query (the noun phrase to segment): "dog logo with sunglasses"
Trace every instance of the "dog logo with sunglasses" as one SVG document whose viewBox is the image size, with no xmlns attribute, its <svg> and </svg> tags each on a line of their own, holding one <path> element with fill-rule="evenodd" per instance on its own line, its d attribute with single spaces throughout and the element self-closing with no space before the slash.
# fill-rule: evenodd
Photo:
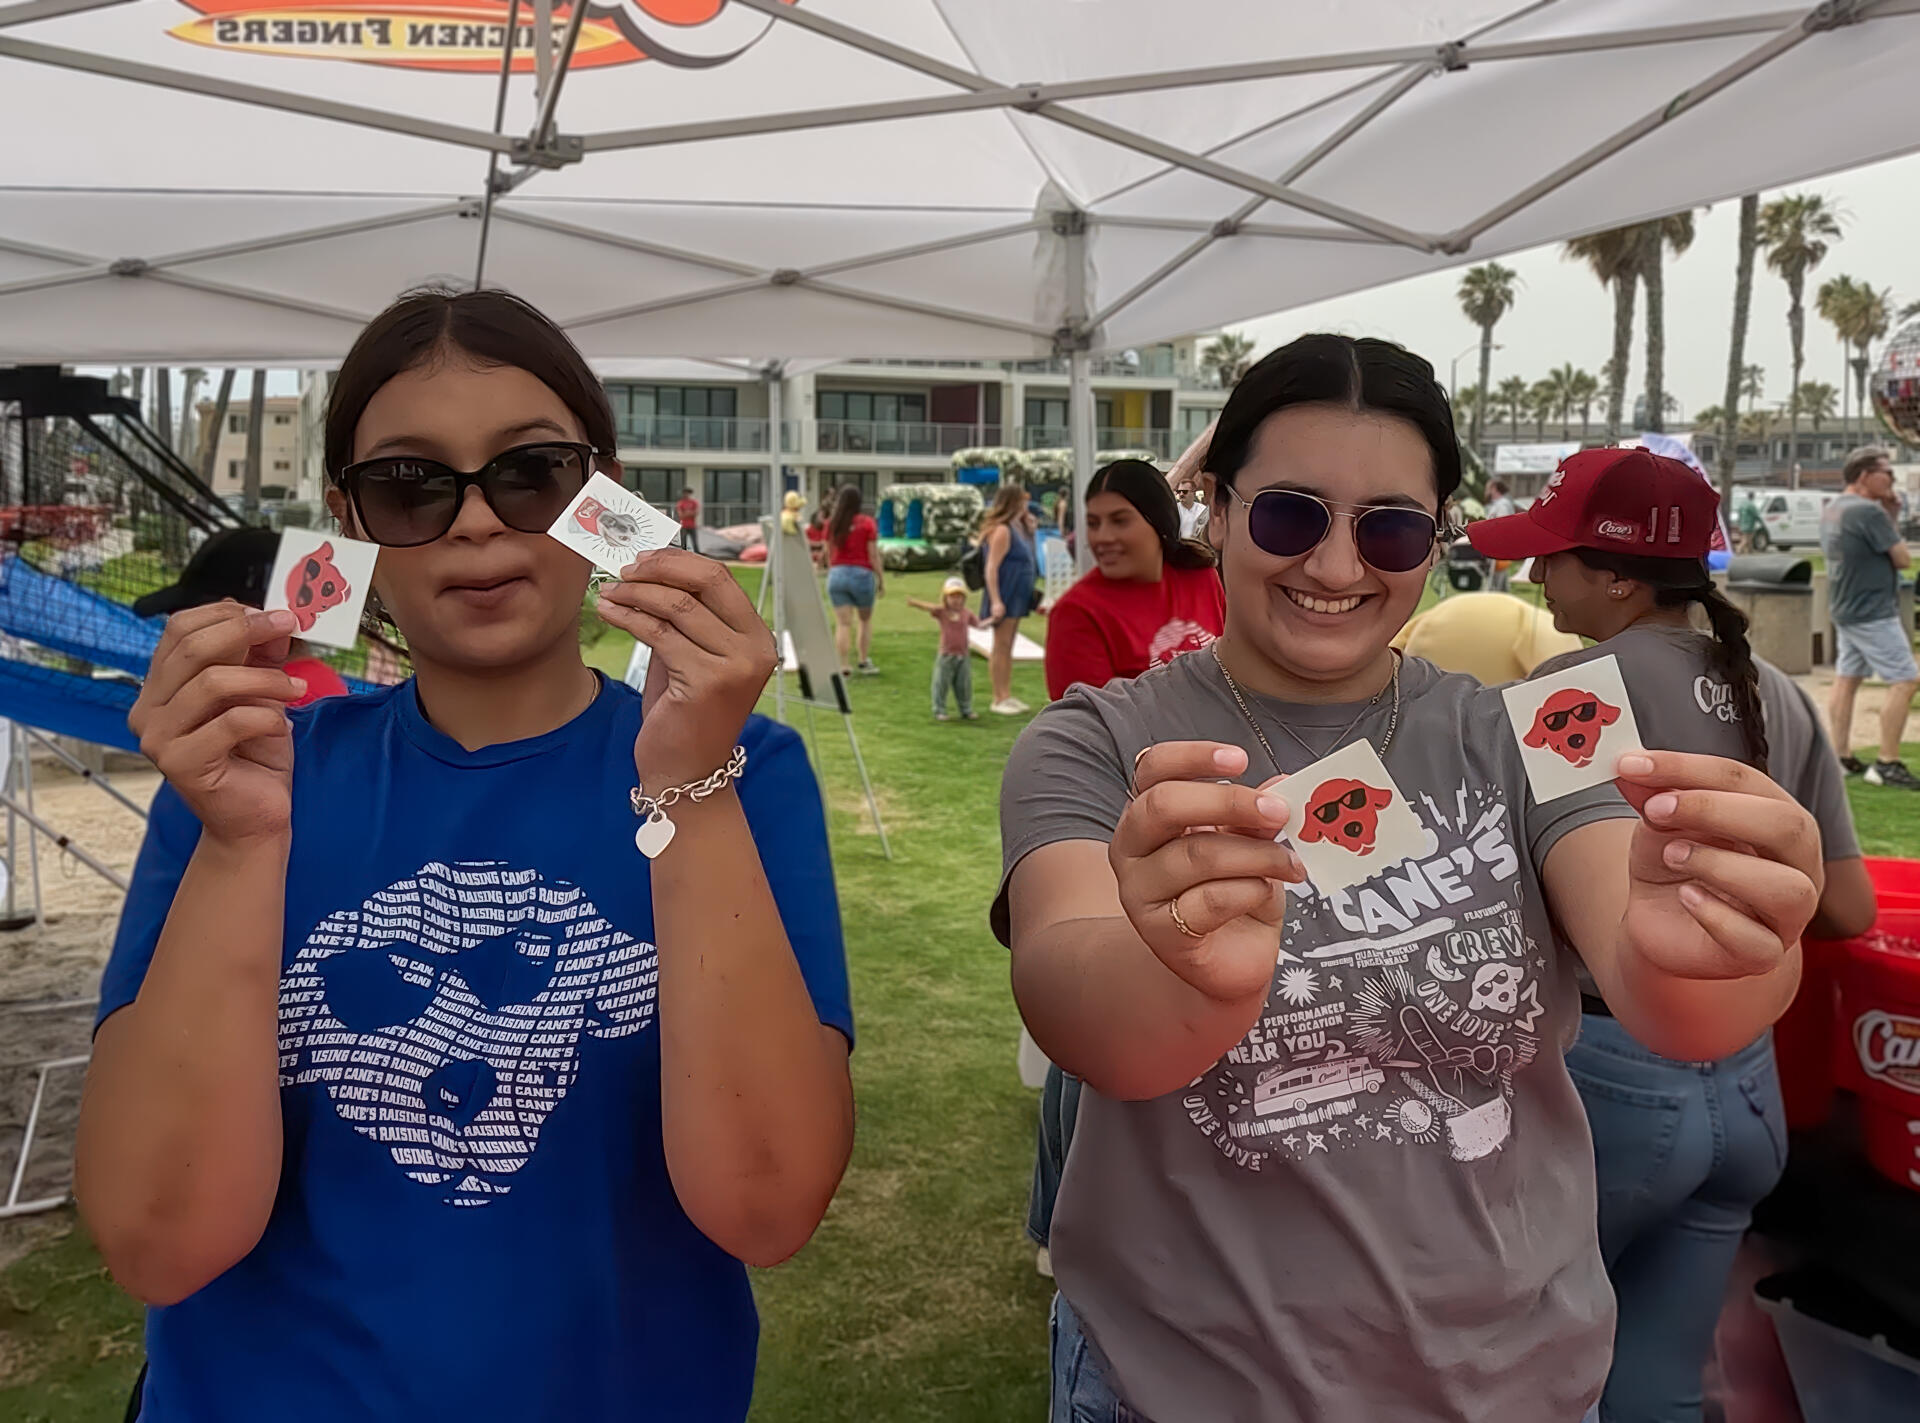
<svg viewBox="0 0 1920 1423">
<path fill-rule="evenodd" d="M 1326 842 L 1363 856 L 1374 851 L 1379 811 L 1393 801 L 1391 791 L 1370 786 L 1357 779 L 1337 778 L 1325 782 L 1315 790 L 1307 806 L 1300 837 L 1306 843 Z"/>
<path fill-rule="evenodd" d="M 1620 719 L 1620 709 L 1604 701 L 1596 694 L 1575 688 L 1565 688 L 1550 695 L 1536 711 L 1534 722 L 1523 740 L 1526 746 L 1551 750 L 1577 769 L 1587 766 L 1594 758 L 1602 730 Z"/>
</svg>

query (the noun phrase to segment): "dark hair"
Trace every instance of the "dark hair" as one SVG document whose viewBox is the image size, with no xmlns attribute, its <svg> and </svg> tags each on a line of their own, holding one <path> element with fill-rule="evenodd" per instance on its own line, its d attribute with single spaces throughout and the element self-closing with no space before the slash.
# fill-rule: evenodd
<svg viewBox="0 0 1920 1423">
<path fill-rule="evenodd" d="M 844 485 L 836 492 L 833 509 L 828 526 L 828 538 L 830 545 L 836 547 L 844 542 L 856 517 L 860 514 L 862 502 L 860 490 L 856 485 Z"/>
<path fill-rule="evenodd" d="M 1499 494 L 1504 495 L 1509 491 L 1505 482 L 1497 477 L 1488 481 L 1485 487 L 1489 495 Z"/>
<path fill-rule="evenodd" d="M 359 419 L 375 394 L 396 376 L 458 353 L 479 366 L 520 368 L 542 382 L 568 406 L 596 450 L 612 456 L 618 443 L 607 393 L 571 340 L 547 317 L 520 298 L 502 290 L 456 291 L 445 288 L 421 288 L 405 294 L 365 326 L 342 364 L 332 386 L 325 425 L 324 458 L 327 473 L 336 476 L 352 462 L 353 439 Z"/>
<path fill-rule="evenodd" d="M 1460 486 L 1462 471 L 1460 450 L 1449 401 L 1427 361 L 1393 342 L 1323 333 L 1305 335 L 1275 350 L 1253 365 L 1235 386 L 1219 416 L 1203 468 L 1230 487 L 1247 460 L 1258 428 L 1271 414 L 1296 405 L 1327 404 L 1399 417 L 1416 426 L 1430 448 L 1437 495 L 1442 507 Z"/>
<path fill-rule="evenodd" d="M 1213 568 L 1216 555 L 1206 544 L 1181 538 L 1179 508 L 1166 478 L 1152 463 L 1131 457 L 1109 463 L 1094 474 L 1086 489 L 1087 502 L 1099 494 L 1112 493 L 1126 500 L 1154 530 L 1159 540 L 1164 561 L 1176 567 L 1191 569 Z"/>
<path fill-rule="evenodd" d="M 1696 602 L 1703 607 L 1714 639 L 1713 670 L 1726 680 L 1732 690 L 1733 706 L 1744 736 L 1748 763 L 1764 773 L 1768 770 L 1769 751 L 1757 672 L 1747 634 L 1750 620 L 1717 589 L 1703 561 L 1626 555 L 1585 548 L 1571 550 L 1585 566 L 1643 583 L 1654 590 L 1657 607 L 1673 608 Z"/>
</svg>

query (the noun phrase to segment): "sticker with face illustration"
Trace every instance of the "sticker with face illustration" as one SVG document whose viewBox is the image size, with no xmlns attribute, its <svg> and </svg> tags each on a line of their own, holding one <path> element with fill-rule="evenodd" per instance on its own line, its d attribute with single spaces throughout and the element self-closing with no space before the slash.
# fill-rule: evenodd
<svg viewBox="0 0 1920 1423">
<path fill-rule="evenodd" d="M 1283 837 L 1291 841 L 1315 887 L 1326 894 L 1349 887 L 1426 850 L 1427 834 L 1370 744 L 1363 741 L 1348 745 L 1287 778 L 1280 788 L 1291 810 Z"/>
<path fill-rule="evenodd" d="M 286 528 L 281 535 L 278 554 L 267 585 L 265 609 L 291 611 L 297 622 L 296 636 L 310 642 L 338 648 L 352 648 L 358 637 L 361 613 L 371 587 L 378 545 L 316 530 Z"/>
<path fill-rule="evenodd" d="M 1613 780 L 1619 756 L 1643 749 L 1633 711 L 1616 657 L 1608 655 L 1544 677 L 1513 684 L 1502 693 L 1536 801 L 1542 803 Z"/>
<path fill-rule="evenodd" d="M 667 546 L 679 539 L 679 524 L 606 476 L 595 473 L 547 532 L 553 537 L 607 572 L 617 575 L 640 554 Z"/>
</svg>

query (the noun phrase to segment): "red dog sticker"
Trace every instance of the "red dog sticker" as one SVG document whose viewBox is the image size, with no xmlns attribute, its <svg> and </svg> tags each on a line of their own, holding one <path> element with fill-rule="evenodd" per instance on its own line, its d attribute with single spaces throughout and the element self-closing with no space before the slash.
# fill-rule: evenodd
<svg viewBox="0 0 1920 1423">
<path fill-rule="evenodd" d="M 1543 702 L 1536 712 L 1534 721 L 1523 742 L 1527 747 L 1550 749 L 1576 768 L 1586 767 L 1594 757 L 1602 729 L 1617 722 L 1621 711 L 1594 694 L 1571 687 L 1554 693 Z"/>
<path fill-rule="evenodd" d="M 1378 825 L 1378 812 L 1392 801 L 1392 793 L 1349 778 L 1335 778 L 1325 782 L 1315 790 L 1307 806 L 1300 837 L 1306 843 L 1327 842 L 1363 856 L 1373 851 Z"/>
<path fill-rule="evenodd" d="M 333 562 L 334 552 L 329 540 L 299 561 L 289 575 L 286 587 L 288 606 L 295 616 L 300 633 L 309 632 L 321 614 L 348 601 L 352 593 L 350 586 Z"/>
</svg>

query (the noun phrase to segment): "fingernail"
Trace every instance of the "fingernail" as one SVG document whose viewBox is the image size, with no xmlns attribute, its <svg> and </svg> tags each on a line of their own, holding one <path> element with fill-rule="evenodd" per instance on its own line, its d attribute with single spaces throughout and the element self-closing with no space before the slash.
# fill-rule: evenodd
<svg viewBox="0 0 1920 1423">
<path fill-rule="evenodd" d="M 1682 884 L 1679 890 L 1679 896 L 1683 903 L 1691 908 L 1697 909 L 1704 906 L 1709 898 L 1706 892 L 1693 883 Z"/>
<path fill-rule="evenodd" d="M 1284 800 L 1278 797 L 1269 795 L 1260 795 L 1257 799 L 1257 808 L 1263 817 L 1276 823 L 1285 823 L 1288 813 L 1288 808 Z"/>
<path fill-rule="evenodd" d="M 1222 770 L 1236 770 L 1241 763 L 1243 754 L 1236 749 L 1223 747 L 1215 751 L 1212 758 L 1215 765 Z"/>
<path fill-rule="evenodd" d="M 297 619 L 290 611 L 282 610 L 276 610 L 266 613 L 267 625 L 277 632 L 293 632 L 298 626 Z"/>
<path fill-rule="evenodd" d="M 296 696 L 304 695 L 308 686 L 307 680 L 297 676 L 293 676 L 289 679 Z"/>
<path fill-rule="evenodd" d="M 1646 804 L 1645 811 L 1649 818 L 1663 820 L 1672 817 L 1677 812 L 1677 796 L 1670 793 L 1664 793 L 1651 798 Z"/>
<path fill-rule="evenodd" d="M 1637 753 L 1627 753 L 1618 758 L 1616 767 L 1619 774 L 1631 776 L 1651 774 L 1655 767 L 1650 757 Z"/>
<path fill-rule="evenodd" d="M 1671 841 L 1663 848 L 1663 859 L 1667 865 L 1677 868 L 1684 865 L 1690 858 L 1693 848 L 1691 843 L 1683 841 Z"/>
</svg>

